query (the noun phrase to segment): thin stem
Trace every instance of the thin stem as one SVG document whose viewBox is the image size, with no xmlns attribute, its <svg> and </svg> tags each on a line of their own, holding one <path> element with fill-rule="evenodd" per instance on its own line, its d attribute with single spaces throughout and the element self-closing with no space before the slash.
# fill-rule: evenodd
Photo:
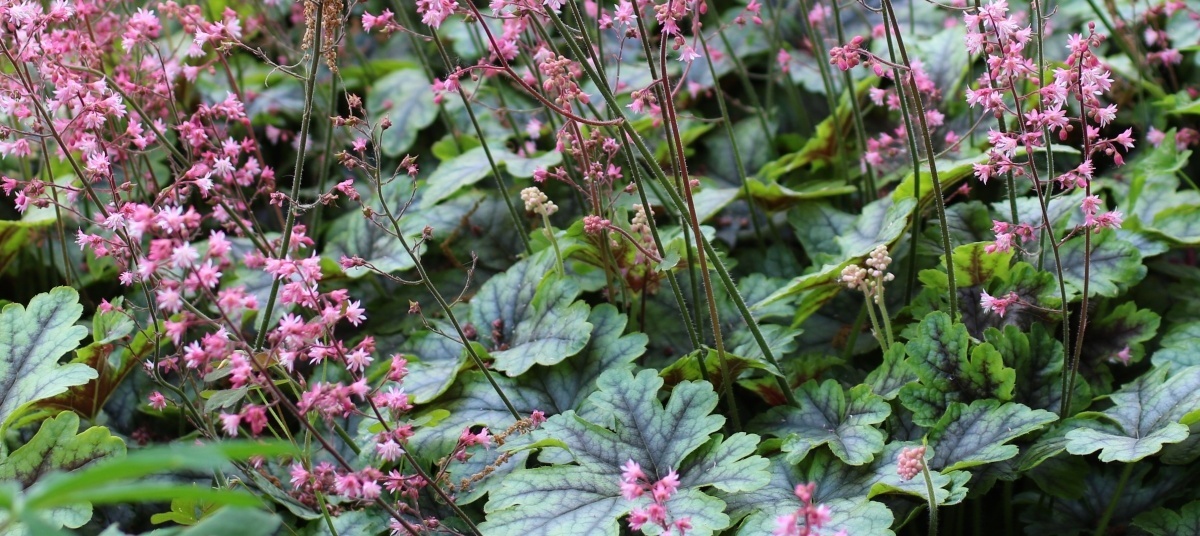
<svg viewBox="0 0 1200 536">
<path fill-rule="evenodd" d="M 933 147 L 921 97 L 915 82 L 915 78 L 908 73 L 908 82 L 917 120 L 920 125 L 933 187 L 933 195 L 941 229 L 942 244 L 944 249 L 949 291 L 948 297 L 951 319 L 956 320 L 959 316 L 957 289 L 951 256 L 952 248 L 946 214 L 944 197 L 936 163 L 936 154 Z M 905 66 L 911 68 L 911 66 L 895 14 L 891 0 L 883 0 L 883 5 L 894 30 L 897 48 Z"/>
<path fill-rule="evenodd" d="M 1134 467 L 1134 463 L 1126 463 L 1119 478 L 1117 485 L 1098 523 L 1095 533 L 1096 536 L 1105 536 L 1108 530 L 1108 526 L 1114 514 L 1117 505 L 1122 495 Z"/>
<path fill-rule="evenodd" d="M 316 9 L 310 57 L 309 67 L 306 74 L 304 103 L 290 198 L 288 199 L 289 209 L 286 217 L 280 249 L 277 258 L 281 260 L 287 257 L 290 248 L 292 231 L 295 223 L 300 187 L 303 175 L 307 144 L 310 131 L 311 119 L 316 81 L 321 58 L 320 47 L 322 36 L 324 9 Z M 255 351 L 260 351 L 263 347 L 282 279 L 277 277 L 273 281 L 259 330 L 256 336 Z"/>
<path fill-rule="evenodd" d="M 922 458 L 921 463 L 922 474 L 926 485 L 926 489 L 928 497 L 929 519 L 929 523 L 928 536 L 936 536 L 938 531 L 938 509 L 935 491 L 932 480 L 926 461 Z"/>
</svg>

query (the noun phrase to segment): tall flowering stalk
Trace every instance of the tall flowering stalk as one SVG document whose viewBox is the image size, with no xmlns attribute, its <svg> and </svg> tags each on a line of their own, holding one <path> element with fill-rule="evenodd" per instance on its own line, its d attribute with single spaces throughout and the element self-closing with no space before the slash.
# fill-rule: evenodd
<svg viewBox="0 0 1200 536">
<path fill-rule="evenodd" d="M 992 129 L 988 134 L 988 162 L 975 165 L 974 174 L 984 184 L 997 174 L 1029 179 L 1041 205 L 1042 222 L 993 222 L 997 240 L 987 251 L 1009 251 L 1044 234 L 1056 263 L 1062 308 L 1064 346 L 1069 344 L 1068 304 L 1059 251 L 1065 241 L 1082 233 L 1085 254 L 1081 309 L 1074 350 L 1068 362 L 1070 373 L 1063 376 L 1061 414 L 1066 417 L 1079 363 L 1088 316 L 1091 239 L 1094 230 L 1120 227 L 1123 217 L 1120 212 L 1103 210 L 1103 201 L 1091 191 L 1098 156 L 1104 156 L 1118 166 L 1124 163 L 1122 152 L 1134 147 L 1132 128 L 1107 138 L 1101 131 L 1116 118 L 1116 104 L 1105 104 L 1099 99 L 1110 90 L 1113 82 L 1109 71 L 1092 51 L 1104 40 L 1090 23 L 1087 34 L 1070 35 L 1065 67 L 1055 69 L 1052 81 L 1043 85 L 1035 62 L 1025 55 L 1034 30 L 1009 13 L 1007 1 L 996 0 L 963 15 L 968 30 L 966 45 L 970 53 L 984 55 L 987 68 L 974 88 L 966 90 L 967 103 L 999 118 L 1011 117 L 1014 121 L 1008 131 Z M 1075 135 L 1082 140 L 1081 163 L 1053 178 L 1042 178 L 1032 159 L 1035 150 L 1049 151 L 1053 133 L 1063 143 Z M 1048 199 L 1054 187 L 1061 191 L 1083 190 L 1081 209 L 1085 222 L 1057 238 L 1048 211 Z M 1024 149 L 1024 157 L 1017 157 L 1018 148 Z M 1071 110 L 1070 102 L 1077 103 L 1078 109 Z M 1021 90 L 1032 84 L 1033 91 Z"/>
</svg>

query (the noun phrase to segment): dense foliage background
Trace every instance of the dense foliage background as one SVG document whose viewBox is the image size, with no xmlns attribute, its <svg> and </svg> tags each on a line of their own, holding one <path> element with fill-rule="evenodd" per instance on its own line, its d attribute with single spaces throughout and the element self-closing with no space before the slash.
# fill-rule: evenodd
<svg viewBox="0 0 1200 536">
<path fill-rule="evenodd" d="M 953 1 L 697 0 L 291 1 L 1 0 L 0 10 L 0 421 L 0 532 L 15 534 L 676 534 L 803 535 L 986 534 L 1200 535 L 1200 192 L 1191 147 L 1200 142 L 1200 6 L 1179 0 Z"/>
</svg>

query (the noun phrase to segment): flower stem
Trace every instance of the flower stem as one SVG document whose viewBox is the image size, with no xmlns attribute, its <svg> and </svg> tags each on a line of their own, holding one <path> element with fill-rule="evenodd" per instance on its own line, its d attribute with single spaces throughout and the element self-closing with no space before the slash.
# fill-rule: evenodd
<svg viewBox="0 0 1200 536">
<path fill-rule="evenodd" d="M 1116 488 L 1114 489 L 1113 494 L 1098 523 L 1095 534 L 1097 536 L 1106 536 L 1109 524 L 1112 518 L 1119 500 L 1130 477 L 1134 467 L 1134 463 L 1126 463 L 1119 478 Z"/>
</svg>

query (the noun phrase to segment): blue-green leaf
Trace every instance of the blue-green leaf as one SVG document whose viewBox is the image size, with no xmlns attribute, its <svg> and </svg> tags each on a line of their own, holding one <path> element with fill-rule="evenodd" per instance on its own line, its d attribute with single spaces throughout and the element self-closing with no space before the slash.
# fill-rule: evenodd
<svg viewBox="0 0 1200 536">
<path fill-rule="evenodd" d="M 771 409 L 752 425 L 758 430 L 784 439 L 782 448 L 789 463 L 798 463 L 814 448 L 825 445 L 844 462 L 850 465 L 861 465 L 871 462 L 884 446 L 885 435 L 876 425 L 884 421 L 891 412 L 891 408 L 883 398 L 872 393 L 869 385 L 862 384 L 846 391 L 834 379 L 820 383 L 809 381 L 796 391 L 797 406 L 782 406 Z"/>
<path fill-rule="evenodd" d="M 74 363 L 60 366 L 56 363 L 62 355 L 78 347 L 79 341 L 88 335 L 86 327 L 75 325 L 84 308 L 79 304 L 77 291 L 69 287 L 58 287 L 47 293 L 39 294 L 30 301 L 27 308 L 17 304 L 7 304 L 0 313 L 0 432 L 6 427 L 10 419 L 28 404 L 60 394 L 72 386 L 83 384 L 97 377 L 97 372 L 86 364 Z"/>
<path fill-rule="evenodd" d="M 764 486 L 768 479 L 764 461 L 751 454 L 758 438 L 741 434 L 729 438 L 729 447 L 712 435 L 722 427 L 725 418 L 711 414 L 719 398 L 707 382 L 682 382 L 675 387 L 665 405 L 656 396 L 664 382 L 651 369 L 634 376 L 626 370 L 611 370 L 598 379 L 599 390 L 588 398 L 603 424 L 590 423 L 571 411 L 553 417 L 542 425 L 539 435 L 565 444 L 571 461 L 513 472 L 491 495 L 486 508 L 488 519 L 479 527 L 485 534 L 510 535 L 618 534 L 618 519 L 640 503 L 623 500 L 619 487 L 622 464 L 631 459 L 639 464 L 654 482 L 677 469 L 684 484 L 666 506 L 673 517 L 691 517 L 693 528 L 689 533 L 707 535 L 728 527 L 731 521 L 724 512 L 725 502 L 703 491 L 707 488 L 739 490 Z"/>
<path fill-rule="evenodd" d="M 993 399 L 973 401 L 969 406 L 961 403 L 952 403 L 944 416 L 930 432 L 929 441 L 935 448 L 935 455 L 930 461 L 930 467 L 943 471 L 952 471 L 1006 460 L 1018 455 L 1018 447 L 1005 443 L 1056 420 L 1055 414 L 1042 410 L 1035 410 L 1018 403 L 1002 403 Z"/>
<path fill-rule="evenodd" d="M 1135 462 L 1160 451 L 1165 444 L 1182 442 L 1190 435 L 1188 425 L 1197 420 L 1191 414 L 1200 408 L 1200 367 L 1188 367 L 1167 378 L 1168 368 L 1154 368 L 1109 396 L 1115 406 L 1103 412 L 1089 412 L 1080 414 L 1081 419 L 1076 422 L 1079 427 L 1067 433 L 1067 451 L 1076 455 L 1085 455 L 1099 450 L 1100 461 Z"/>
</svg>

